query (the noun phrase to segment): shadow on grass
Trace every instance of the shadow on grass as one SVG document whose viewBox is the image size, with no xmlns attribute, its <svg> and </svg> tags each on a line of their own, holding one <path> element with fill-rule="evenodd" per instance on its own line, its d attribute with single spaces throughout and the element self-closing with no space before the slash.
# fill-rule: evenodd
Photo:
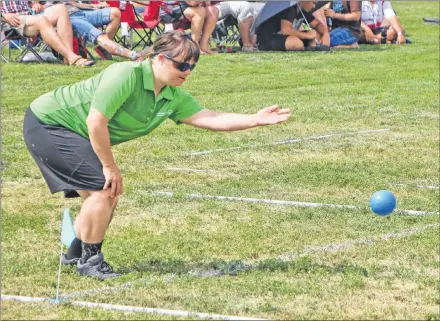
<svg viewBox="0 0 440 321">
<path fill-rule="evenodd" d="M 227 275 L 234 276 L 253 271 L 284 272 L 305 273 L 321 273 L 334 274 L 338 273 L 359 275 L 368 277 L 368 269 L 347 263 L 343 263 L 335 266 L 328 266 L 316 263 L 310 258 L 305 257 L 290 261 L 278 259 L 268 259 L 252 264 L 248 264 L 241 260 L 235 260 L 229 261 L 217 260 L 212 262 L 200 264 L 190 264 L 180 260 L 151 260 L 135 263 L 132 267 L 123 268 L 118 272 L 127 273 L 134 271 L 145 273 L 153 273 L 182 275 L 187 274 L 199 277 L 210 277 Z"/>
</svg>

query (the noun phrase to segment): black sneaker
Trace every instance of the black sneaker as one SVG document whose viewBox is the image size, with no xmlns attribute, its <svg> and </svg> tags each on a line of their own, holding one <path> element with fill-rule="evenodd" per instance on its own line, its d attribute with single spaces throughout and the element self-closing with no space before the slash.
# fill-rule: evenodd
<svg viewBox="0 0 440 321">
<path fill-rule="evenodd" d="M 81 258 L 77 258 L 67 259 L 66 254 L 63 253 L 61 259 L 61 264 L 66 265 L 77 265 L 77 264 L 80 259 Z"/>
<path fill-rule="evenodd" d="M 100 56 L 102 60 L 112 60 L 113 57 L 112 56 L 108 51 L 101 46 L 96 46 L 94 49 L 96 53 Z"/>
<path fill-rule="evenodd" d="M 104 257 L 102 253 L 99 253 L 89 258 L 83 265 L 79 259 L 76 270 L 80 275 L 93 277 L 97 278 L 101 280 L 105 280 L 105 279 L 119 276 L 120 274 L 114 272 L 112 268 L 109 264 L 104 261 Z"/>
</svg>

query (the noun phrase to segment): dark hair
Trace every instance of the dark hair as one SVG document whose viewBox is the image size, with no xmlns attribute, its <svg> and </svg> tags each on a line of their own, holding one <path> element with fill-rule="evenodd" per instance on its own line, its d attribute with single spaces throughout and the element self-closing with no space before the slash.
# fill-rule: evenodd
<svg viewBox="0 0 440 321">
<path fill-rule="evenodd" d="M 183 53 L 183 62 L 187 62 L 193 59 L 198 62 L 200 55 L 200 51 L 199 47 L 192 39 L 190 35 L 184 32 L 180 31 L 169 31 L 161 34 L 156 40 L 153 45 L 150 49 L 148 53 L 143 56 L 140 60 L 151 58 L 161 53 L 165 54 L 172 58 L 175 58 Z"/>
</svg>

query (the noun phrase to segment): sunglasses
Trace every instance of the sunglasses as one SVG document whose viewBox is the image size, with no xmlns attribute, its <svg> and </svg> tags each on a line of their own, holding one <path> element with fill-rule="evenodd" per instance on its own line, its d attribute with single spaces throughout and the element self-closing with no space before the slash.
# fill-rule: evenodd
<svg viewBox="0 0 440 321">
<path fill-rule="evenodd" d="M 163 56 L 167 59 L 173 62 L 175 68 L 182 72 L 184 72 L 188 70 L 192 71 L 196 66 L 196 64 L 190 64 L 187 62 L 180 62 L 170 57 L 166 54 L 163 53 Z"/>
</svg>

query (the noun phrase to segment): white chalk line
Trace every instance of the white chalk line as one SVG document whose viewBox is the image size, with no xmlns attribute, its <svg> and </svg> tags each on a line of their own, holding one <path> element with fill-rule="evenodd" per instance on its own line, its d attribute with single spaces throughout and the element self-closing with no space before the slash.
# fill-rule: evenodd
<svg viewBox="0 0 440 321">
<path fill-rule="evenodd" d="M 233 201 L 253 203 L 259 203 L 277 205 L 282 205 L 304 207 L 327 207 L 332 208 L 351 209 L 360 210 L 361 208 L 357 206 L 352 205 L 336 204 L 318 203 L 300 202 L 296 201 L 276 200 L 265 199 L 247 198 L 237 197 L 223 196 L 219 196 L 196 194 L 184 194 L 186 197 L 200 199 L 210 199 L 226 201 Z M 440 213 L 438 212 L 419 211 L 413 210 L 397 209 L 399 210 L 395 210 L 396 213 L 412 215 L 439 215 Z M 153 194 L 159 195 L 163 195 L 171 197 L 175 194 L 172 192 L 158 191 L 154 191 Z"/>
<path fill-rule="evenodd" d="M 427 185 L 419 185 L 403 184 L 393 184 L 396 186 L 400 186 L 404 187 L 409 186 L 415 187 L 421 189 L 440 190 L 439 186 Z"/>
<path fill-rule="evenodd" d="M 286 253 L 279 256 L 279 259 L 285 261 L 289 261 L 301 256 L 305 256 L 310 255 L 316 253 L 330 251 L 337 251 L 346 249 L 346 248 L 358 245 L 371 245 L 375 242 L 383 240 L 385 241 L 393 238 L 397 238 L 410 236 L 424 231 L 429 228 L 436 227 L 440 227 L 440 223 L 434 223 L 400 232 L 394 232 L 383 234 L 379 236 L 373 236 L 352 240 L 348 240 L 341 243 L 334 243 L 326 245 L 320 246 L 310 246 L 306 247 L 303 251 L 297 254 Z"/>
<path fill-rule="evenodd" d="M 121 285 L 112 287 L 94 288 L 89 290 L 81 291 L 77 291 L 66 294 L 60 296 L 60 301 L 66 300 L 85 295 L 91 295 L 100 293 L 105 292 L 113 292 L 118 290 L 122 290 L 131 287 L 134 283 L 138 283 L 140 282 L 144 283 L 148 285 L 148 284 L 152 282 L 150 280 L 146 280 L 140 279 L 142 280 L 130 281 L 132 282 L 127 282 Z"/>
<path fill-rule="evenodd" d="M 234 316 L 215 314 L 193 312 L 178 310 L 172 310 L 156 308 L 152 308 L 132 306 L 118 305 L 99 303 L 80 301 L 69 301 L 69 304 L 78 306 L 82 306 L 90 308 L 101 308 L 107 310 L 114 310 L 128 312 L 155 313 L 153 314 L 187 317 L 195 317 L 203 319 L 237 320 L 266 320 L 264 319 L 246 317 Z M 7 295 L 1 294 L 1 300 L 7 301 L 32 302 L 46 302 L 54 304 L 63 303 L 60 300 L 56 301 L 52 299 L 35 297 L 19 296 Z"/>
<path fill-rule="evenodd" d="M 82 296 L 92 295 L 105 292 L 113 292 L 126 289 L 136 284 L 142 285 L 144 286 L 153 284 L 156 280 L 151 277 L 147 278 L 143 278 L 125 283 L 121 285 L 109 287 L 94 288 L 87 290 L 77 291 L 61 295 L 59 300 L 63 301 Z M 168 283 L 172 282 L 176 276 L 175 274 L 170 274 L 159 278 L 162 282 Z"/>
<path fill-rule="evenodd" d="M 191 156 L 204 155 L 212 153 L 225 151 L 236 150 L 244 148 L 254 148 L 273 145 L 279 145 L 296 143 L 304 141 L 315 140 L 325 139 L 333 137 L 352 135 L 359 134 L 365 134 L 385 132 L 391 129 L 386 128 L 384 129 L 369 130 L 365 130 L 354 132 L 344 133 L 330 134 L 319 136 L 313 136 L 296 139 L 293 139 L 264 144 L 253 144 L 248 146 L 236 147 L 223 148 L 205 151 L 191 152 L 187 154 Z"/>
</svg>

